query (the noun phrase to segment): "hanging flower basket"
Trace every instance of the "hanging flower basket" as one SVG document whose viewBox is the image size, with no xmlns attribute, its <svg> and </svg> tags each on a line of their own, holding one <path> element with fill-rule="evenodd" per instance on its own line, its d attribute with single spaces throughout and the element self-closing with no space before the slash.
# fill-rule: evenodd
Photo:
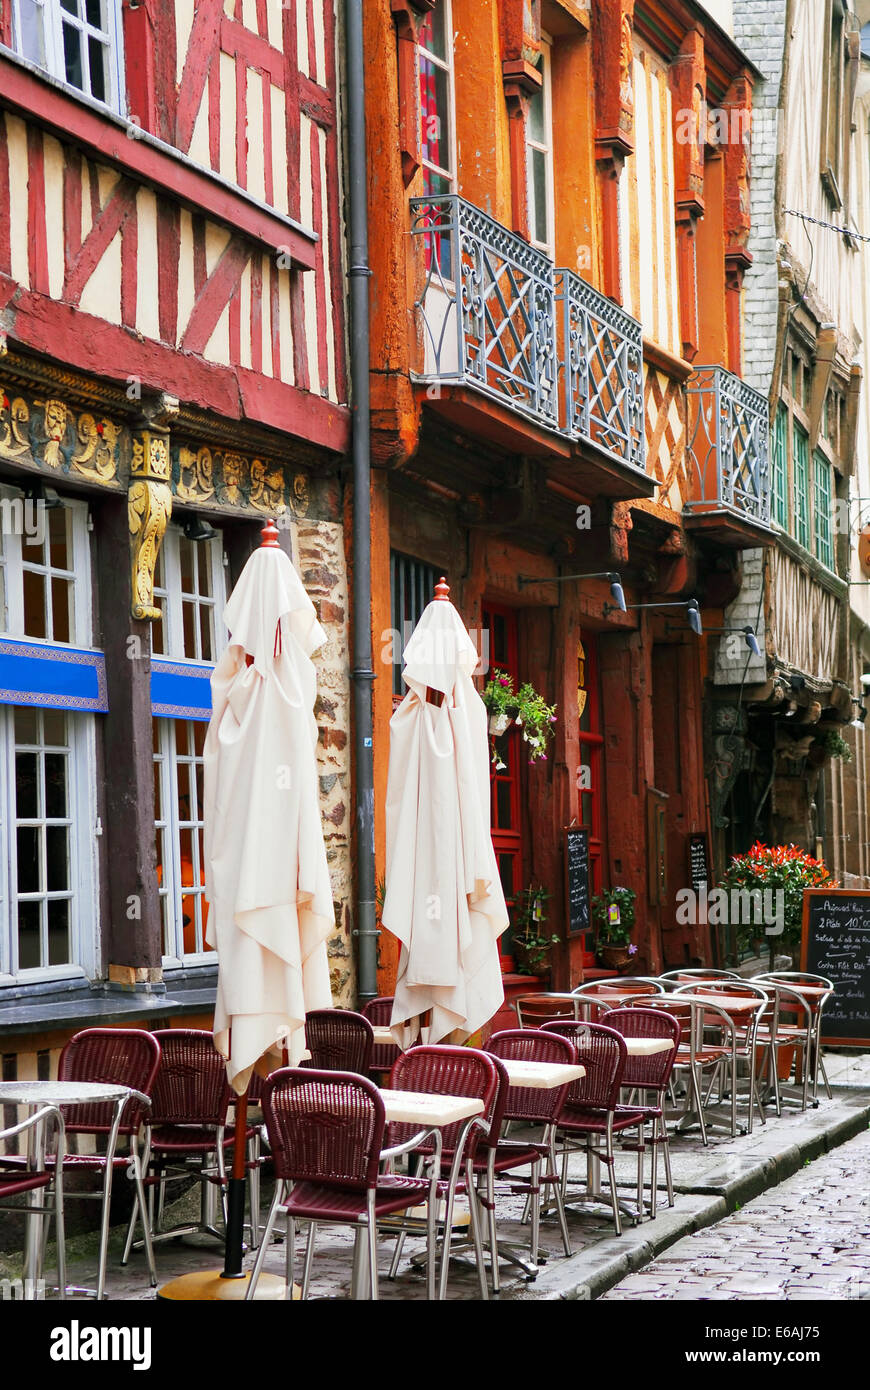
<svg viewBox="0 0 870 1390">
<path fill-rule="evenodd" d="M 529 762 L 546 761 L 548 744 L 553 735 L 556 721 L 556 705 L 549 706 L 530 684 L 526 683 L 515 692 L 512 678 L 496 668 L 482 692 L 482 698 L 489 714 L 489 732 L 493 739 L 502 736 L 513 721 L 522 731 L 524 742 L 527 746 Z M 491 759 L 496 768 L 502 766 L 494 745 Z"/>
<path fill-rule="evenodd" d="M 490 715 L 489 722 L 489 734 L 494 737 L 499 737 L 505 733 L 510 726 L 512 720 L 510 715 L 505 712 Z"/>
</svg>

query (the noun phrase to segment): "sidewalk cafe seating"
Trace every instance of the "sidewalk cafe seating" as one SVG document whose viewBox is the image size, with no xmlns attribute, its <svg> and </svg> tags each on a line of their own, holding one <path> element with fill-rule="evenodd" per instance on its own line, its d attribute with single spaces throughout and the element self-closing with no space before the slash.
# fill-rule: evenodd
<svg viewBox="0 0 870 1390">
<path fill-rule="evenodd" d="M 353 1072 L 367 1077 L 371 1069 L 374 1044 L 374 1033 L 371 1021 L 360 1013 L 338 1009 L 314 1010 L 306 1014 L 305 1025 L 306 1045 L 311 1054 L 310 1061 L 305 1061 L 302 1065 L 325 1071 Z"/>
<path fill-rule="evenodd" d="M 4 1150 L 0 1158 L 0 1210 L 26 1214 L 27 1222 L 38 1220 L 45 1223 L 46 1234 L 49 1220 L 54 1216 L 57 1257 L 58 1294 L 61 1301 L 66 1299 L 65 1242 L 63 1192 L 63 1170 L 65 1151 L 64 1121 L 57 1106 L 43 1105 L 21 1122 L 0 1129 L 0 1143 Z M 45 1241 L 39 1238 L 30 1241 L 30 1249 L 37 1251 L 37 1264 L 28 1277 L 32 1287 L 24 1286 L 24 1299 L 38 1298 Z M 29 1152 L 35 1152 L 36 1162 L 5 1152 L 6 1144 L 20 1142 L 23 1137 L 27 1140 Z M 50 1121 L 55 1127 L 55 1145 L 51 1163 L 46 1161 L 45 1130 Z M 42 1193 L 42 1199 L 28 1200 L 25 1205 L 9 1200 L 34 1193 Z"/>
<path fill-rule="evenodd" d="M 209 1199 L 210 1189 L 217 1187 L 225 1219 L 226 1168 L 225 1151 L 234 1141 L 234 1126 L 226 1126 L 231 1094 L 225 1061 L 215 1049 L 211 1032 L 191 1029 L 164 1029 L 152 1034 L 160 1046 L 160 1060 L 151 1090 L 152 1107 L 145 1121 L 144 1182 L 149 1191 L 149 1218 L 153 1243 L 202 1232 L 223 1241 L 224 1235 L 212 1222 Z M 201 1221 L 163 1229 L 167 1182 L 187 1181 L 194 1165 L 201 1189 Z M 126 1263 L 132 1251 L 137 1212 L 133 1209 L 122 1263 Z M 257 1132 L 253 1126 L 246 1131 L 249 1143 Z M 156 1222 L 154 1216 L 154 1190 L 158 1193 Z"/>
<path fill-rule="evenodd" d="M 783 971 L 758 974 L 752 980 L 763 987 L 768 983 L 783 985 L 801 995 L 805 1000 L 810 1012 L 810 1020 L 808 1050 L 809 1054 L 808 1068 L 812 1076 L 813 1102 L 817 1104 L 818 1080 L 820 1072 L 823 1079 L 828 1099 L 833 1097 L 824 1067 L 821 1049 L 821 1023 L 824 1006 L 835 989 L 831 981 L 819 975 L 806 972 Z M 799 1018 L 795 1025 L 800 1029 L 801 1023 Z"/>
<path fill-rule="evenodd" d="M 544 1023 L 558 1021 L 579 1021 L 583 1019 L 595 1022 L 610 1010 L 610 1002 L 588 996 L 580 996 L 575 992 L 570 994 L 538 993 L 518 997 L 513 1002 L 520 1028 L 540 1028 Z"/>
<path fill-rule="evenodd" d="M 767 1123 L 757 1079 L 759 1070 L 769 1065 L 775 1054 L 776 1020 L 776 1002 L 758 985 L 742 980 L 721 978 L 679 985 L 673 997 L 693 997 L 705 1000 L 704 1040 L 723 1041 L 729 1032 L 732 1044 L 731 1092 L 732 1112 L 737 1095 L 737 1061 L 746 1060 L 749 1082 L 747 1131 L 752 1134 L 754 1111 L 757 1106 L 762 1123 Z M 721 1017 L 723 1012 L 732 1020 L 732 1030 L 724 1030 Z M 767 1034 L 759 1037 L 758 1028 L 763 1015 L 767 1024 Z M 776 1085 L 774 1067 L 774 1090 Z"/>
<path fill-rule="evenodd" d="M 621 1034 L 612 1028 L 597 1024 L 558 1022 L 545 1025 L 543 1032 L 551 1031 L 571 1041 L 576 1048 L 577 1060 L 585 1069 L 584 1077 L 570 1085 L 557 1121 L 557 1141 L 562 1140 L 562 1198 L 564 1204 L 599 1202 L 599 1196 L 590 1183 L 582 1196 L 569 1194 L 567 1183 L 568 1158 L 571 1151 L 584 1146 L 587 1154 L 587 1177 L 596 1171 L 597 1161 L 604 1161 L 608 1172 L 611 1206 L 616 1234 L 621 1235 L 622 1225 L 614 1171 L 614 1135 L 634 1129 L 637 1135 L 637 1204 L 636 1219 L 640 1220 L 643 1209 L 643 1165 L 645 1116 L 642 1110 L 619 1106 L 619 1096 L 627 1059 L 626 1044 Z"/>
<path fill-rule="evenodd" d="M 499 1292 L 499 1252 L 495 1216 L 495 1192 L 497 1179 L 509 1174 L 508 1189 L 513 1193 L 528 1193 L 531 1222 L 530 1263 L 536 1275 L 538 1263 L 541 1192 L 543 1187 L 552 1187 L 559 1220 L 565 1256 L 572 1254 L 563 1202 L 555 1149 L 556 1124 L 563 1107 L 569 1083 L 549 1089 L 503 1084 L 498 1108 L 501 1115 L 495 1117 L 488 1138 L 478 1146 L 474 1166 L 480 1184 L 485 1186 L 486 1195 L 481 1200 L 488 1211 L 493 1292 Z M 539 1063 L 572 1064 L 577 1062 L 576 1050 L 568 1039 L 539 1030 L 517 1029 L 498 1032 L 486 1044 L 486 1053 L 502 1061 L 514 1060 Z M 500 1117 L 501 1125 L 515 1120 L 525 1127 L 541 1127 L 542 1133 L 538 1140 L 504 1138 L 497 1121 Z M 529 1167 L 529 1178 L 517 1179 L 516 1171 Z M 526 1266 L 509 1254 L 512 1262 Z"/>
<path fill-rule="evenodd" d="M 438 1298 L 445 1298 L 450 1257 L 455 1251 L 452 1244 L 456 1197 L 467 1196 L 481 1300 L 489 1299 L 482 1242 L 480 1214 L 475 1185 L 475 1165 L 479 1148 L 488 1133 L 497 1134 L 500 1126 L 500 1104 L 506 1088 L 506 1078 L 501 1062 L 484 1052 L 469 1047 L 444 1045 L 419 1045 L 400 1055 L 391 1072 L 390 1089 L 434 1094 L 479 1098 L 484 1106 L 479 1117 L 443 1127 L 440 1134 L 440 1172 L 437 1185 L 438 1217 L 442 1249 Z M 421 1224 L 410 1212 L 407 1220 L 398 1224 L 399 1234 L 388 1277 L 396 1278 L 406 1233 L 418 1232 Z M 395 1123 L 388 1126 L 387 1141 L 391 1146 L 410 1140 L 411 1125 Z M 428 1158 L 432 1151 L 429 1142 L 415 1146 L 414 1155 L 417 1161 Z"/>
<path fill-rule="evenodd" d="M 674 1193 L 671 1168 L 668 1130 L 664 1115 L 664 1100 L 678 1053 L 682 1032 L 679 1020 L 664 1011 L 637 1006 L 613 1010 L 608 1014 L 607 1025 L 629 1038 L 669 1040 L 673 1046 L 668 1050 L 646 1056 L 628 1056 L 622 1078 L 623 1091 L 627 1094 L 627 1108 L 641 1111 L 650 1127 L 648 1139 L 651 1149 L 650 1217 L 654 1220 L 657 1210 L 657 1159 L 659 1146 L 663 1151 L 669 1207 L 674 1205 Z"/>
<path fill-rule="evenodd" d="M 400 1054 L 400 1048 L 394 1043 L 380 1043 L 375 1041 L 373 1049 L 369 1075 L 375 1081 L 382 1084 Z M 370 1000 L 362 1007 L 361 1013 L 374 1028 L 389 1028 L 393 1006 L 393 996 L 382 996 Z"/>
<path fill-rule="evenodd" d="M 639 977 L 626 976 L 610 979 L 591 981 L 576 987 L 573 992 L 577 996 L 590 995 L 612 1000 L 629 995 L 650 995 L 663 994 L 666 988 L 659 980 L 648 977 Z"/>
<path fill-rule="evenodd" d="M 664 1013 L 676 1021 L 680 1029 L 680 1037 L 670 1084 L 671 1097 L 676 1106 L 673 1082 L 674 1073 L 684 1073 L 686 1084 L 686 1096 L 683 1111 L 678 1120 L 678 1128 L 684 1128 L 694 1121 L 698 1123 L 704 1147 L 708 1144 L 705 1106 L 709 1103 L 714 1086 L 718 1081 L 720 1093 L 724 1088 L 722 1073 L 726 1066 L 731 1076 L 736 1078 L 736 1035 L 733 1022 L 727 1014 L 708 1001 L 705 1010 L 705 1003 L 695 998 L 671 993 L 660 997 L 627 1001 L 625 1007 L 632 1010 L 636 1008 Z M 704 1037 L 704 1018 L 715 1014 L 719 1033 L 718 1040 L 714 1042 Z M 731 1084 L 731 1136 L 737 1136 L 736 1084 Z M 704 1086 L 705 1073 L 709 1078 L 705 1092 Z"/>
<path fill-rule="evenodd" d="M 137 1188 L 133 1215 L 138 1209 L 144 1226 L 148 1222 L 138 1144 L 138 1132 L 147 1115 L 148 1102 L 160 1059 L 160 1044 L 152 1032 L 126 1028 L 89 1028 L 74 1035 L 62 1050 L 58 1067 L 59 1081 L 92 1082 L 128 1087 L 133 1092 L 121 1108 L 109 1101 L 66 1106 L 64 1116 L 67 1144 L 72 1136 L 93 1136 L 95 1140 L 106 1139 L 104 1152 L 66 1152 L 63 1158 L 64 1170 L 102 1172 L 102 1192 L 71 1192 L 67 1186 L 65 1198 L 102 1198 L 97 1297 L 102 1300 L 105 1285 L 112 1181 L 116 1169 L 127 1169 Z M 156 1286 L 157 1280 L 149 1227 L 145 1229 L 145 1245 L 151 1285 Z M 121 1136 L 129 1141 L 129 1153 L 117 1153 L 117 1144 Z"/>
<path fill-rule="evenodd" d="M 276 1186 L 263 1237 L 245 1297 L 253 1299 L 277 1216 L 286 1215 L 287 1298 L 293 1297 L 296 1225 L 298 1221 L 309 1222 L 301 1295 L 308 1299 L 317 1225 L 322 1224 L 350 1225 L 366 1238 L 371 1299 L 378 1299 L 378 1224 L 381 1219 L 427 1203 L 428 1296 L 435 1297 L 435 1213 L 440 1144 L 437 1130 L 421 1131 L 384 1151 L 385 1113 L 383 1100 L 375 1084 L 361 1075 L 308 1068 L 284 1068 L 272 1074 L 264 1087 L 262 1105 L 275 1170 Z M 430 1177 L 412 1177 L 380 1172 L 380 1165 L 426 1141 L 432 1170 Z"/>
<path fill-rule="evenodd" d="M 701 983 L 705 981 L 714 981 L 731 979 L 739 982 L 744 978 L 735 972 L 723 969 L 685 967 L 663 973 L 659 978 L 667 989 L 673 989 L 682 984 Z"/>
</svg>

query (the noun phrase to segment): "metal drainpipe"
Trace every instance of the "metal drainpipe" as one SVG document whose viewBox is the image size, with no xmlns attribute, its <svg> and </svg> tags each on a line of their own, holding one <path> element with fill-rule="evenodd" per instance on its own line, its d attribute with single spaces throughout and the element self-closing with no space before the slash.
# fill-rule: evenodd
<svg viewBox="0 0 870 1390">
<path fill-rule="evenodd" d="M 353 493 L 353 659 L 357 861 L 358 996 L 362 1003 L 377 996 L 377 937 L 375 908 L 374 809 L 372 688 L 371 587 L 369 327 L 367 180 L 362 0 L 345 0 L 347 94 L 349 259 Z"/>
</svg>

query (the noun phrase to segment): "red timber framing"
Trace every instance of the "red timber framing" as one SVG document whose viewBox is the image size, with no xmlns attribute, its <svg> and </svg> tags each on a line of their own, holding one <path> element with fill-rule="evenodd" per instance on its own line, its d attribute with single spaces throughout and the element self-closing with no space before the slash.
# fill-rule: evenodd
<svg viewBox="0 0 870 1390">
<path fill-rule="evenodd" d="M 87 100 L 9 54 L 0 53 L 0 298 L 10 339 L 88 372 L 118 380 L 132 377 L 231 419 L 250 418 L 340 453 L 349 439 L 343 314 L 334 6 L 309 0 L 259 0 L 251 7 L 205 1 L 192 7 L 190 32 L 183 36 L 174 4 L 145 0 L 123 10 L 126 53 L 126 119 Z M 10 43 L 10 0 L 0 0 L 3 37 Z"/>
</svg>

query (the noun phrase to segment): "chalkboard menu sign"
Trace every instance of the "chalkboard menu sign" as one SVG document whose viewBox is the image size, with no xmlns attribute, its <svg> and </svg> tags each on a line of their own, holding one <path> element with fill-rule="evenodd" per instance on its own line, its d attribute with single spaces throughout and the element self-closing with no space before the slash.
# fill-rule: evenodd
<svg viewBox="0 0 870 1390">
<path fill-rule="evenodd" d="M 707 843 L 707 836 L 705 832 L 699 832 L 689 835 L 689 861 L 690 883 L 693 890 L 697 892 L 704 886 L 709 886 L 709 877 Z"/>
<path fill-rule="evenodd" d="M 824 976 L 832 982 L 836 991 L 825 1003 L 822 1021 L 822 1043 L 870 1047 L 870 891 L 813 889 L 804 891 L 801 969 Z"/>
<path fill-rule="evenodd" d="M 574 934 L 587 931 L 590 925 L 588 832 L 582 827 L 572 826 L 565 829 L 565 857 L 566 897 L 568 932 Z"/>
</svg>

